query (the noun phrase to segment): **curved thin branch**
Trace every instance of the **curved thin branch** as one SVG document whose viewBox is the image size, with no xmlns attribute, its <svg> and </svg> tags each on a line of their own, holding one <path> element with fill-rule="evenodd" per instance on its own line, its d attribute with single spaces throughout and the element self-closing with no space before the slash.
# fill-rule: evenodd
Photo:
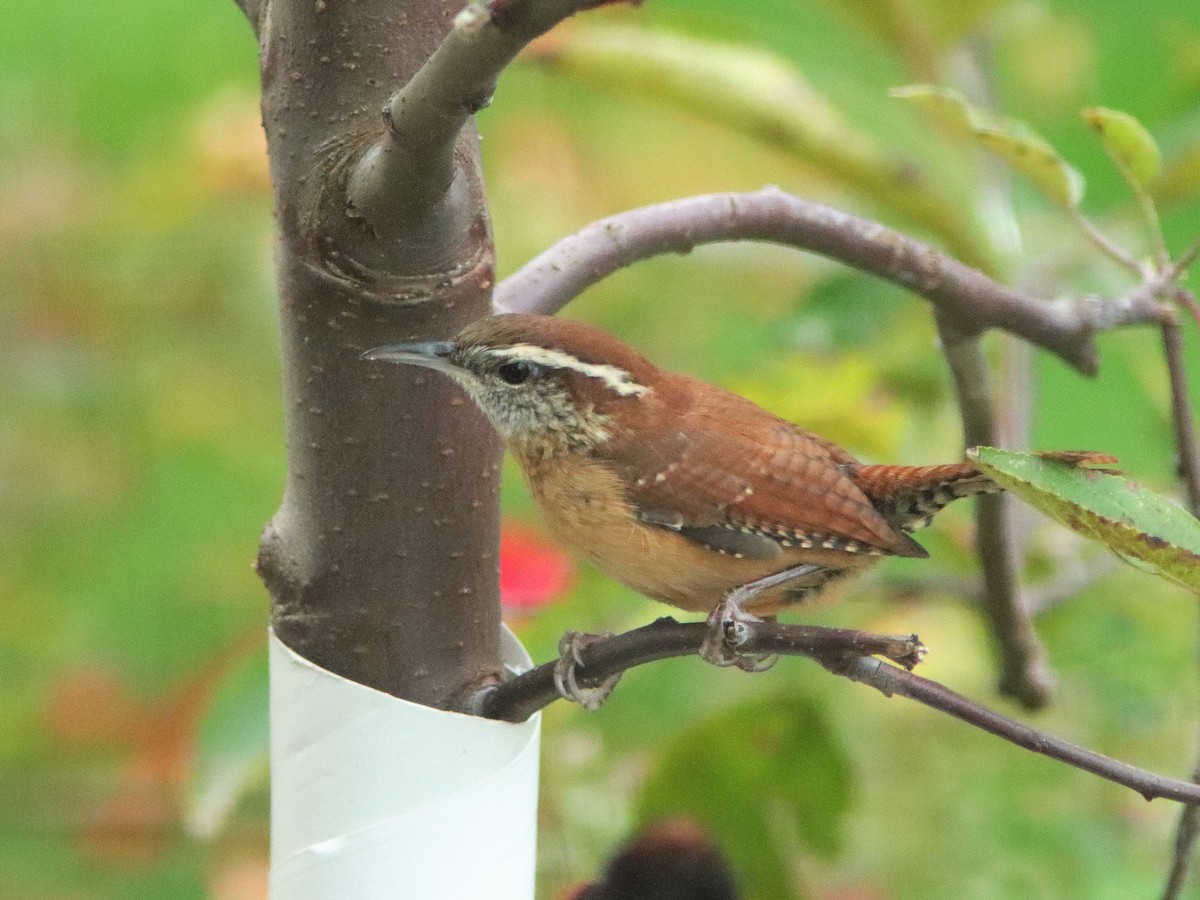
<svg viewBox="0 0 1200 900">
<path fill-rule="evenodd" d="M 473 115 L 490 103 L 500 73 L 527 44 L 573 13 L 602 4 L 605 0 L 492 0 L 486 3 L 469 3 L 455 18 L 448 34 L 410 81 L 392 95 L 383 109 L 385 132 L 362 153 L 349 176 L 347 187 L 349 205 L 379 233 L 388 234 L 398 209 L 453 204 L 452 188 L 458 169 L 454 152 L 460 134 Z"/>
<path fill-rule="evenodd" d="M 925 243 L 906 236 L 878 223 L 769 188 L 756 192 L 697 196 L 627 211 L 593 223 L 548 249 L 496 287 L 495 311 L 554 313 L 593 283 L 634 262 L 665 253 L 687 253 L 700 244 L 734 240 L 770 241 L 823 255 L 908 288 L 931 302 L 945 321 L 964 334 L 977 334 L 991 328 L 1003 329 L 1048 350 L 1087 375 L 1098 368 L 1093 333 L 1120 326 L 1162 321 L 1163 309 L 1156 290 L 1137 289 L 1121 299 L 1105 300 L 1091 297 L 1044 301 L 1004 286 Z"/>
<path fill-rule="evenodd" d="M 987 708 L 941 685 L 871 656 L 874 652 L 898 657 L 911 664 L 923 648 L 915 637 L 890 637 L 850 631 L 754 622 L 739 649 L 744 653 L 759 652 L 810 656 L 833 673 L 876 688 L 887 696 L 902 695 L 1018 745 L 1135 790 L 1147 799 L 1162 798 L 1200 805 L 1200 786 L 1160 776 L 1058 739 Z M 596 685 L 612 675 L 654 660 L 697 654 L 707 629 L 706 623 L 680 623 L 668 618 L 620 635 L 600 638 L 582 648 L 578 681 L 584 685 Z M 520 722 L 559 697 L 553 685 L 555 662 L 550 662 L 478 693 L 470 711 L 493 718 Z"/>
<path fill-rule="evenodd" d="M 761 621 L 740 623 L 739 650 L 747 654 L 759 653 L 795 655 L 842 652 L 866 655 L 879 654 L 910 668 L 920 660 L 925 649 L 915 635 L 886 636 L 850 629 L 839 629 Z M 586 644 L 579 653 L 584 665 L 577 670 L 577 682 L 584 687 L 593 687 L 631 667 L 669 658 L 697 654 L 707 632 L 708 625 L 703 622 L 681 623 L 669 617 L 663 617 L 648 625 L 617 635 L 608 635 Z M 467 712 L 485 717 L 520 722 L 560 697 L 554 682 L 556 661 L 539 666 L 500 684 L 484 687 L 467 706 Z"/>
</svg>

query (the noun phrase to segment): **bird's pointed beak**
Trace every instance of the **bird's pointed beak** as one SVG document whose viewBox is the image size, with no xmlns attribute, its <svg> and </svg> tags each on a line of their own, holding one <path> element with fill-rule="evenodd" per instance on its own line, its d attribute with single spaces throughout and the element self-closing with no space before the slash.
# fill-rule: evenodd
<svg viewBox="0 0 1200 900">
<path fill-rule="evenodd" d="M 451 341 L 433 341 L 429 342 L 384 345 L 369 350 L 363 353 L 360 358 L 366 360 L 380 360 L 400 364 L 416 365 L 445 372 L 453 376 L 461 374 L 462 370 L 449 360 L 450 354 L 455 350 L 455 344 Z"/>
</svg>

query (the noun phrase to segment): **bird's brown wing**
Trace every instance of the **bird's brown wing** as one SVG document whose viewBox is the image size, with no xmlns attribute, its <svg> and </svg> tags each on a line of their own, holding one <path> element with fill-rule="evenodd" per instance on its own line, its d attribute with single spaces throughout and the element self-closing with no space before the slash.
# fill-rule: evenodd
<svg viewBox="0 0 1200 900">
<path fill-rule="evenodd" d="M 663 408 L 653 439 L 614 448 L 609 463 L 617 466 L 628 488 L 627 498 L 644 521 L 672 529 L 717 550 L 755 558 L 770 558 L 789 546 L 924 557 L 925 550 L 885 520 L 847 473 L 856 463 L 848 453 L 732 394 L 722 394 L 719 403 L 683 399 L 673 408 Z"/>
</svg>

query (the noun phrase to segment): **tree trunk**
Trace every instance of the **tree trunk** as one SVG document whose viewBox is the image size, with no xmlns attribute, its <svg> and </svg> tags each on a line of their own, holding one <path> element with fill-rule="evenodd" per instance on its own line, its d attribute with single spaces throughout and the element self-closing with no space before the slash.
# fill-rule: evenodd
<svg viewBox="0 0 1200 900">
<path fill-rule="evenodd" d="M 386 132 L 380 111 L 389 96 L 414 74 L 449 28 L 460 4 L 439 0 L 242 0 L 260 39 L 263 92 L 262 111 L 269 149 L 279 241 L 277 252 L 288 469 L 283 503 L 264 532 L 258 568 L 272 595 L 274 631 L 294 651 L 346 678 L 422 704 L 445 708 L 498 672 L 499 608 L 497 582 L 499 441 L 484 419 L 449 382 L 403 367 L 372 366 L 359 360 L 362 351 L 386 342 L 447 338 L 468 322 L 488 313 L 493 280 L 493 253 L 473 129 L 465 128 L 454 149 L 452 204 L 419 195 L 390 201 L 384 227 L 366 222 L 347 201 L 347 184 L 357 160 Z"/>
</svg>

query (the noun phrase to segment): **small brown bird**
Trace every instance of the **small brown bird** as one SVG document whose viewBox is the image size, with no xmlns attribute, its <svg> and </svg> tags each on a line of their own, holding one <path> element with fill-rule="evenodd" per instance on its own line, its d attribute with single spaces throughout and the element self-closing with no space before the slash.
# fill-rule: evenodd
<svg viewBox="0 0 1200 900">
<path fill-rule="evenodd" d="M 774 415 L 742 397 L 685 375 L 663 371 L 623 342 L 591 326 L 553 317 L 514 314 L 490 317 L 472 323 L 451 341 L 385 346 L 366 352 L 365 357 L 432 368 L 453 377 L 494 423 L 524 471 L 532 494 L 561 541 L 587 556 L 605 573 L 645 595 L 689 611 L 709 613 L 712 632 L 701 653 L 711 662 L 752 667 L 753 661 L 738 657 L 725 643 L 728 624 L 740 617 L 772 615 L 811 596 L 833 580 L 876 563 L 885 556 L 925 557 L 929 554 L 909 535 L 954 499 L 1001 489 L 971 463 L 920 467 L 861 464 L 844 449 Z"/>
</svg>

